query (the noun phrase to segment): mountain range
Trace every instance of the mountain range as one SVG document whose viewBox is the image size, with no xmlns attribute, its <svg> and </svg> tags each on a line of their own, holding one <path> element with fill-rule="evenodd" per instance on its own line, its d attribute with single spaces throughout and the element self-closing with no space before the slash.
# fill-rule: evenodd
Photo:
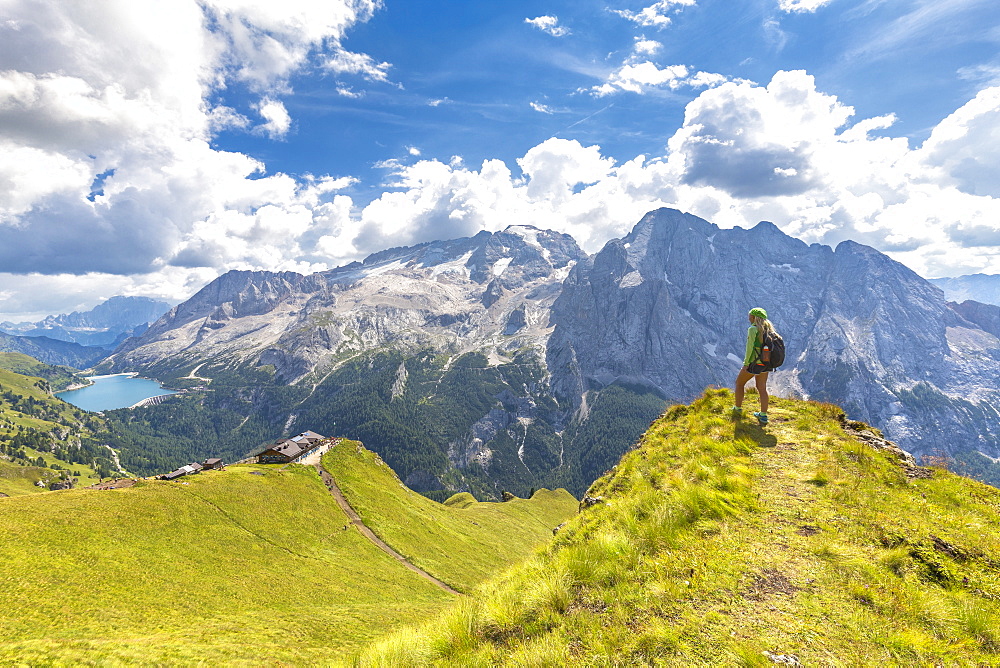
<svg viewBox="0 0 1000 668">
<path fill-rule="evenodd" d="M 40 337 L 111 349 L 118 345 L 127 337 L 141 334 L 149 324 L 155 321 L 170 308 L 170 304 L 146 297 L 118 296 L 109 299 L 88 311 L 49 316 L 38 322 L 13 323 L 7 322 L 0 323 L 0 331 L 13 335 L 31 337 Z"/>
<path fill-rule="evenodd" d="M 918 457 L 976 451 L 1000 458 L 1000 307 L 972 302 L 949 303 L 940 289 L 874 249 L 847 240 L 834 248 L 793 239 L 766 221 L 750 229 L 723 229 L 692 215 L 665 208 L 646 215 L 629 234 L 590 257 L 567 235 L 516 224 L 501 232 L 384 251 L 347 266 L 313 275 L 241 271 L 227 273 L 163 316 L 138 337 L 127 340 L 98 368 L 102 371 L 136 371 L 170 382 L 208 388 L 199 398 L 187 397 L 188 408 L 225 409 L 241 426 L 217 430 L 218 439 L 234 438 L 249 420 L 260 435 L 277 436 L 306 429 L 350 434 L 377 452 L 416 490 L 441 495 L 468 488 L 496 496 L 504 488 L 523 494 L 532 486 L 565 486 L 577 494 L 619 458 L 669 402 L 689 401 L 709 386 L 730 386 L 741 364 L 749 308 L 764 306 L 788 345 L 785 367 L 771 375 L 771 385 L 778 394 L 841 403 L 852 418 L 869 421 Z M 149 424 L 170 438 L 167 414 Z"/>
<path fill-rule="evenodd" d="M 0 331 L 0 352 L 24 354 L 47 364 L 56 365 L 64 365 L 79 369 L 86 369 L 108 356 L 109 352 L 108 348 L 93 346 L 85 346 L 77 343 L 55 339 L 45 336 L 21 336 L 13 335 Z"/>
<path fill-rule="evenodd" d="M 931 283 L 943 290 L 947 299 L 956 302 L 971 300 L 996 306 L 1000 306 L 1000 275 L 982 274 L 975 274 L 955 277 L 929 279 Z"/>
</svg>

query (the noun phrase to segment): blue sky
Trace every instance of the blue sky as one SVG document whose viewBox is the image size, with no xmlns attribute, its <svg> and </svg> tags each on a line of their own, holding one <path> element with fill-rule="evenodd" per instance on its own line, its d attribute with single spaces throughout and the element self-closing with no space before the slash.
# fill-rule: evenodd
<svg viewBox="0 0 1000 668">
<path fill-rule="evenodd" d="M 683 0 L 510 2 L 370 0 L 254 0 L 50 2 L 2 0 L 0 9 L 0 319 L 24 319 L 91 306 L 118 293 L 181 300 L 229 268 L 322 271 L 386 247 L 465 235 L 526 222 L 570 233 L 591 253 L 626 231 L 650 208 L 673 205 L 729 228 L 768 219 L 799 239 L 833 245 L 848 238 L 877 247 L 927 277 L 1000 272 L 1000 11 L 994 0 Z"/>
<path fill-rule="evenodd" d="M 367 22 L 353 27 L 344 45 L 390 65 L 387 84 L 318 75 L 310 67 L 289 80 L 296 93 L 285 101 L 295 128 L 280 142 L 229 131 L 218 138 L 218 146 L 262 157 L 271 171 L 327 173 L 357 176 L 370 185 L 379 182 L 377 163 L 391 159 L 410 160 L 409 147 L 419 147 L 421 157 L 447 161 L 456 154 L 472 165 L 496 157 L 511 165 L 529 148 L 553 136 L 601 146 L 603 153 L 621 161 L 662 151 L 667 139 L 682 122 L 685 106 L 698 90 L 661 90 L 599 97 L 581 92 L 601 83 L 632 54 L 637 38 L 661 44 L 651 61 L 663 65 L 679 64 L 765 84 L 777 70 L 804 70 L 816 78 L 818 88 L 853 106 L 859 118 L 896 113 L 893 134 L 921 143 L 939 121 L 973 97 L 987 80 L 999 78 L 1000 10 L 989 3 L 910 3 L 900 2 L 831 2 L 815 12 L 783 12 L 775 2 L 701 1 L 691 6 L 676 6 L 665 12 L 670 24 L 645 26 L 615 14 L 608 2 L 439 2 L 432 13 L 420 2 L 389 2 Z M 569 34 L 556 37 L 524 20 L 551 15 Z M 639 10 L 651 3 L 645 1 L 613 4 L 614 8 Z M 253 95 L 225 95 L 249 110 Z M 362 96 L 352 99 L 336 93 L 342 85 Z M 538 112 L 531 104 L 547 106 L 551 113 Z M 972 72 L 978 65 L 987 67 L 978 77 Z M 969 69 L 965 80 L 957 72 Z"/>
</svg>

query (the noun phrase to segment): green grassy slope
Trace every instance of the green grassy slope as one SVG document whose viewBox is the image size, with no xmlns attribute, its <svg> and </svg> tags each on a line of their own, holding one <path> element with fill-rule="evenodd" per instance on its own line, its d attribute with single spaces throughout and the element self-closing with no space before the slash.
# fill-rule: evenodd
<svg viewBox="0 0 1000 668">
<path fill-rule="evenodd" d="M 424 619 L 448 605 L 454 598 L 417 576 L 370 543 L 352 527 L 312 467 L 233 466 L 172 482 L 142 481 L 130 489 L 99 491 L 82 489 L 0 499 L 0 563 L 24 565 L 0 570 L 0 665 L 76 665 L 163 664 L 328 665 L 396 626 Z M 452 544 L 457 559 L 480 546 Z M 485 513 L 478 520 L 488 532 Z M 496 530 L 516 529 L 507 523 Z M 517 521 L 531 522 L 530 513 Z"/>
<path fill-rule="evenodd" d="M 367 525 L 380 537 L 415 564 L 461 592 L 469 592 L 486 578 L 521 560 L 539 544 L 551 538 L 553 528 L 573 515 L 577 509 L 577 500 L 564 490 L 538 490 L 531 499 L 516 499 L 503 503 L 479 503 L 469 494 L 459 495 L 449 506 L 437 503 L 405 487 L 378 455 L 349 441 L 345 441 L 324 455 L 323 465 L 334 477 L 345 496 Z"/>
<path fill-rule="evenodd" d="M 480 596 L 456 606 L 429 625 L 399 632 L 366 650 L 356 661 L 362 665 L 774 665 L 775 655 L 794 655 L 804 665 L 999 665 L 1000 654 L 1000 490 L 939 470 L 903 469 L 892 457 L 848 436 L 839 424 L 840 409 L 830 405 L 788 400 L 774 401 L 768 428 L 727 416 L 731 393 L 713 390 L 690 406 L 669 408 L 617 467 L 594 483 L 589 494 L 605 501 L 582 511 L 544 552 L 481 588 Z"/>
<path fill-rule="evenodd" d="M 102 420 L 52 396 L 48 379 L 36 376 L 27 376 L 0 367 L 0 493 L 11 495 L 45 491 L 33 484 L 37 481 L 50 482 L 77 472 L 76 485 L 88 485 L 98 481 L 98 470 L 107 477 L 111 472 L 110 452 L 96 439 L 96 433 L 103 428 Z M 42 372 L 49 367 L 26 356 L 9 353 L 7 359 L 17 357 L 15 366 Z"/>
<path fill-rule="evenodd" d="M 67 366 L 46 364 L 24 354 L 15 352 L 0 352 L 0 368 L 9 370 L 22 375 L 46 379 L 52 391 L 62 391 L 75 384 L 85 384 L 89 382 L 81 374 L 78 370 Z"/>
</svg>

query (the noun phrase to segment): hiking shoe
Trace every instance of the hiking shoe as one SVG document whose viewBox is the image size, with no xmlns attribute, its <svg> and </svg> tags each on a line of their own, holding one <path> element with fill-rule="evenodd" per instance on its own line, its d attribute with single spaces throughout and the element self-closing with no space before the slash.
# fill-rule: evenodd
<svg viewBox="0 0 1000 668">
<path fill-rule="evenodd" d="M 730 416 L 733 420 L 738 419 L 743 416 L 743 411 L 741 407 L 733 406 L 730 410 Z"/>
<path fill-rule="evenodd" d="M 761 425 L 766 425 L 768 422 L 768 417 L 767 413 L 761 412 L 754 412 L 753 414 Z"/>
</svg>

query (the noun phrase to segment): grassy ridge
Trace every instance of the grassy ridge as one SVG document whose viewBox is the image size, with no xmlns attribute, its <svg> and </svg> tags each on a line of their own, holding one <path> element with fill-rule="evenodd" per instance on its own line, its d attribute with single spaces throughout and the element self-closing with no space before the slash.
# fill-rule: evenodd
<svg viewBox="0 0 1000 668">
<path fill-rule="evenodd" d="M 0 459 L 0 493 L 10 496 L 17 496 L 45 491 L 36 485 L 37 482 L 52 479 L 55 472 L 49 469 L 35 466 L 23 466 Z"/>
<path fill-rule="evenodd" d="M 912 477 L 889 456 L 849 437 L 837 422 L 841 411 L 832 405 L 786 400 L 775 401 L 766 431 L 750 421 L 730 419 L 731 393 L 714 390 L 691 406 L 670 408 L 614 470 L 595 482 L 588 494 L 606 500 L 574 518 L 545 552 L 482 587 L 480 596 L 457 605 L 433 622 L 380 641 L 356 659 L 359 665 L 774 665 L 766 653 L 795 656 L 805 665 L 998 665 L 1000 651 L 1000 490 L 936 469 L 931 478 Z"/>
<path fill-rule="evenodd" d="M 348 520 L 311 467 L 233 466 L 172 482 L 143 481 L 129 490 L 72 490 L 0 499 L 0 563 L 25 565 L 0 570 L 0 665 L 153 664 L 331 665 L 391 629 L 426 618 L 446 607 L 454 598 L 411 572 L 347 526 Z M 483 512 L 476 516 L 485 530 L 515 531 L 517 522 L 532 523 L 531 512 L 492 530 L 485 522 L 496 518 Z M 362 479 L 382 476 L 364 457 L 354 462 Z M 451 544 L 459 560 L 480 545 Z M 541 512 L 544 503 L 530 504 Z"/>
<path fill-rule="evenodd" d="M 334 477 L 345 496 L 365 522 L 376 534 L 417 565 L 461 592 L 470 592 L 487 577 L 522 559 L 536 546 L 551 537 L 552 528 L 572 516 L 577 511 L 577 500 L 564 490 L 539 490 L 529 499 L 516 499 L 503 503 L 479 503 L 468 493 L 456 495 L 444 506 L 406 488 L 378 455 L 351 442 L 344 442 L 324 455 L 323 465 Z"/>
</svg>

